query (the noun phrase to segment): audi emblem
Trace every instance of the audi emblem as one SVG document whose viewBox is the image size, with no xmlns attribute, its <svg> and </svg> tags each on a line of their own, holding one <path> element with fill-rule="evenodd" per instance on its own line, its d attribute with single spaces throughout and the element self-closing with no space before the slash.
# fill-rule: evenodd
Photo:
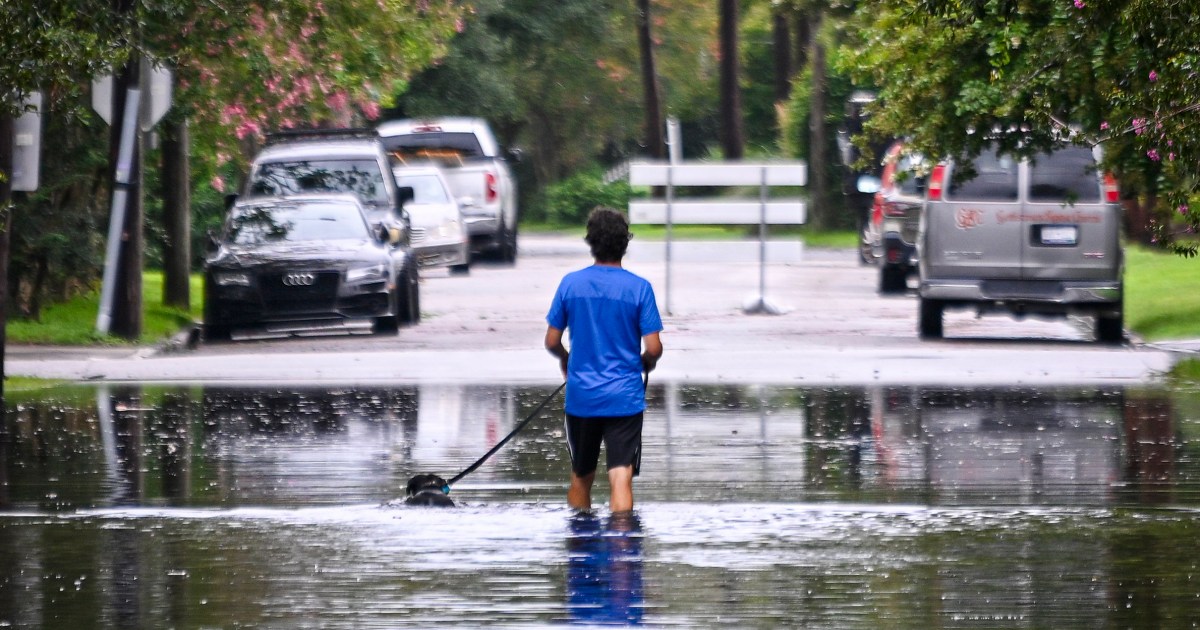
<svg viewBox="0 0 1200 630">
<path fill-rule="evenodd" d="M 304 286 L 310 286 L 314 284 L 315 280 L 315 274 L 309 272 L 285 273 L 282 278 L 282 285 L 293 287 Z"/>
</svg>

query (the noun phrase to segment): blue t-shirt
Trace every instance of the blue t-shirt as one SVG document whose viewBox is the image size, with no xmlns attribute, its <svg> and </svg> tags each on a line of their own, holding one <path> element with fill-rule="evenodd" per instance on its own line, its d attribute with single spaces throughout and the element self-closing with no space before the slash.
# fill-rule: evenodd
<svg viewBox="0 0 1200 630">
<path fill-rule="evenodd" d="M 570 338 L 565 410 L 569 414 L 582 417 L 625 416 L 645 411 L 645 400 L 642 378 L 641 337 L 663 330 L 652 287 L 648 281 L 622 268 L 595 265 L 567 274 L 561 281 L 546 318 L 550 326 L 568 332 Z"/>
</svg>

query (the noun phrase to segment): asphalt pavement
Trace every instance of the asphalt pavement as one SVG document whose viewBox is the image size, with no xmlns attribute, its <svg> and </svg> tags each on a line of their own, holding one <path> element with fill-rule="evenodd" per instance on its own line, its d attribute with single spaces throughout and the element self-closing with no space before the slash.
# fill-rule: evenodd
<svg viewBox="0 0 1200 630">
<path fill-rule="evenodd" d="M 762 265 L 753 248 L 731 249 L 701 246 L 665 264 L 660 243 L 632 249 L 625 266 L 653 282 L 663 314 L 665 357 L 650 378 L 662 382 L 822 385 L 901 384 L 1060 384 L 1149 383 L 1161 377 L 1178 358 L 1200 350 L 1200 342 L 1147 344 L 1132 340 L 1118 347 L 1094 344 L 1088 321 L 1044 321 L 948 312 L 945 340 L 923 341 L 916 337 L 916 295 L 879 296 L 876 269 L 860 265 L 851 250 L 784 248 L 802 253 Z M 215 344 L 190 344 L 186 331 L 161 347 L 77 348 L 11 345 L 6 349 L 6 374 L 80 381 L 274 384 L 291 383 L 364 384 L 429 382 L 552 383 L 562 380 L 556 362 L 542 349 L 545 310 L 562 274 L 591 263 L 585 244 L 578 238 L 526 235 L 516 265 L 480 262 L 465 277 L 434 270 L 424 275 L 421 287 L 423 322 L 396 335 L 353 335 L 244 339 Z M 750 314 L 754 307 L 765 305 L 769 314 Z"/>
</svg>

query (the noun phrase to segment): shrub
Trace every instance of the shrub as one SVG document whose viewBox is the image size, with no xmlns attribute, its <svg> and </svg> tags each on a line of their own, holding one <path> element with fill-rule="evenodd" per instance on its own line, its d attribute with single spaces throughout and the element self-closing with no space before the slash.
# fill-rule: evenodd
<svg viewBox="0 0 1200 630">
<path fill-rule="evenodd" d="M 597 169 L 579 172 L 559 182 L 549 185 L 545 190 L 543 203 L 546 222 L 565 225 L 584 223 L 589 212 L 597 206 L 606 206 L 618 209 L 626 208 L 632 193 L 627 180 L 622 178 L 609 182 L 605 181 L 604 172 Z"/>
</svg>

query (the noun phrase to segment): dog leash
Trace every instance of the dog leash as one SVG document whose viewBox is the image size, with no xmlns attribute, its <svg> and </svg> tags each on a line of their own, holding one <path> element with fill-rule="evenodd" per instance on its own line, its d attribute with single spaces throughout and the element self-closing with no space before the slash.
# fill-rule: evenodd
<svg viewBox="0 0 1200 630">
<path fill-rule="evenodd" d="M 449 480 L 442 489 L 444 493 L 449 493 L 452 485 L 475 470 L 500 449 L 529 423 L 550 401 L 557 394 L 564 388 L 566 383 L 564 382 L 557 387 L 554 391 L 538 404 L 538 406 L 507 435 L 480 458 L 463 471 Z"/>
</svg>

